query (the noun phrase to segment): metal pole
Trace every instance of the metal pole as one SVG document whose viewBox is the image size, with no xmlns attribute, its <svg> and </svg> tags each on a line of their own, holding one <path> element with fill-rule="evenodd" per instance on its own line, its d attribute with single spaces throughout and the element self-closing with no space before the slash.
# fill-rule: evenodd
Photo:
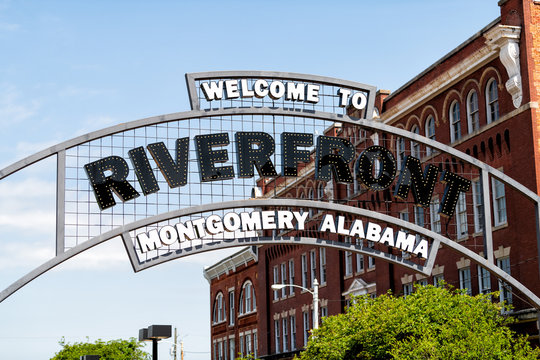
<svg viewBox="0 0 540 360">
<path fill-rule="evenodd" d="M 173 358 L 175 360 L 177 360 L 177 329 L 175 326 L 174 331 L 174 345 Z"/>
<path fill-rule="evenodd" d="M 313 318 L 314 324 L 313 328 L 318 330 L 319 324 L 319 314 L 318 316 L 319 310 L 319 300 L 318 296 L 319 288 L 319 284 L 317 279 L 314 279 L 313 286 L 314 289 L 313 294 Z"/>
<path fill-rule="evenodd" d="M 183 341 L 180 342 L 181 348 L 181 360 L 184 360 L 184 350 Z"/>
<path fill-rule="evenodd" d="M 152 356 L 153 360 L 158 360 L 158 340 L 156 339 L 152 339 L 152 344 L 153 352 L 152 350 L 153 355 Z"/>
</svg>

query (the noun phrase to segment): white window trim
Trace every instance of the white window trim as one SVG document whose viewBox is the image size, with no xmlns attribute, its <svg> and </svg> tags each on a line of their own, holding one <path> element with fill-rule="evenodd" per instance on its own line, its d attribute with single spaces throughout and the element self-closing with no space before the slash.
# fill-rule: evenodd
<svg viewBox="0 0 540 360">
<path fill-rule="evenodd" d="M 489 124 L 493 122 L 498 120 L 500 117 L 500 113 L 499 108 L 498 108 L 497 112 L 498 114 L 498 118 L 493 120 L 490 108 L 491 103 L 496 102 L 497 102 L 497 107 L 500 107 L 499 106 L 499 97 L 498 84 L 495 78 L 490 78 L 487 83 L 485 89 L 486 114 L 487 124 Z M 495 82 L 497 91 L 497 98 L 495 101 L 491 101 L 489 91 L 490 85 Z"/>
<path fill-rule="evenodd" d="M 448 114 L 449 118 L 450 132 L 450 137 L 451 143 L 453 143 L 461 139 L 461 110 L 459 106 L 459 102 L 455 99 L 451 104 L 449 108 L 449 112 Z M 453 110 L 456 105 L 458 106 L 458 114 L 459 112 L 457 119 L 454 118 L 453 114 Z M 459 124 L 459 128 L 458 137 L 457 139 L 454 130 L 454 124 Z"/>
<path fill-rule="evenodd" d="M 430 115 L 426 118 L 425 125 L 425 136 L 430 139 L 432 140 L 436 140 L 436 126 L 434 116 Z M 429 156 L 434 153 L 434 149 L 430 148 L 432 147 L 427 146 L 426 149 L 426 156 Z M 430 123 L 434 124 L 433 125 L 433 134 L 430 134 L 431 126 L 430 128 Z"/>
<path fill-rule="evenodd" d="M 474 230 L 476 234 L 484 230 L 483 229 L 484 225 L 482 217 L 484 216 L 483 211 L 483 200 L 482 202 L 483 193 L 481 187 L 481 179 L 472 179 L 473 210 L 474 224 Z M 480 205 L 478 202 L 480 196 Z"/>
<path fill-rule="evenodd" d="M 508 214 L 506 200 L 506 189 L 504 183 L 494 178 L 491 179 L 492 191 L 493 214 L 494 220 L 494 226 L 501 226 L 507 224 L 508 220 Z M 498 216 L 499 208 L 496 196 L 496 182 L 499 182 L 503 188 L 504 196 L 503 195 L 505 206 L 505 217 L 504 221 L 500 221 Z"/>
<path fill-rule="evenodd" d="M 478 93 L 473 88 L 468 94 L 466 104 L 467 112 L 468 132 L 469 134 L 479 129 L 479 102 Z M 476 94 L 476 110 L 471 109 L 471 104 L 470 102 L 473 94 Z M 473 119 L 474 115 L 477 115 L 478 121 L 477 128 L 474 128 Z"/>
</svg>

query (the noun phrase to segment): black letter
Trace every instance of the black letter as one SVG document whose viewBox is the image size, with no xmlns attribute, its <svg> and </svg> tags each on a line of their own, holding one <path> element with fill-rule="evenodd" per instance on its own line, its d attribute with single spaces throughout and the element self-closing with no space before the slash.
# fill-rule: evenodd
<svg viewBox="0 0 540 360">
<path fill-rule="evenodd" d="M 447 184 L 446 185 L 442 201 L 439 209 L 439 213 L 448 217 L 451 217 L 454 213 L 455 207 L 459 197 L 460 192 L 464 192 L 468 191 L 470 187 L 471 181 L 448 171 L 443 171 L 440 181 Z"/>
<path fill-rule="evenodd" d="M 146 195 L 157 192 L 160 189 L 149 162 L 143 147 L 138 147 L 131 150 L 128 153 L 134 167 L 137 178 L 142 189 L 144 195 Z"/>
<path fill-rule="evenodd" d="M 423 174 L 420 160 L 411 156 L 405 156 L 397 186 L 394 193 L 394 196 L 405 201 L 412 186 L 412 190 L 415 204 L 424 207 L 429 206 L 439 170 L 438 167 L 431 164 L 427 165 Z"/>
<path fill-rule="evenodd" d="M 236 139 L 238 162 L 238 177 L 243 178 L 249 178 L 254 176 L 253 165 L 255 165 L 260 177 L 276 177 L 277 175 L 273 164 L 270 157 L 275 151 L 275 144 L 274 140 L 269 134 L 262 132 L 237 132 L 235 135 Z M 253 144 L 258 145 L 258 148 L 253 148 Z"/>
<path fill-rule="evenodd" d="M 323 136 L 319 136 L 317 140 L 317 144 L 315 170 L 315 178 L 320 180 L 329 181 L 331 178 L 331 168 L 333 169 L 335 181 L 339 182 L 352 183 L 353 179 L 348 165 L 354 157 L 355 151 L 354 147 L 350 141 L 342 138 Z"/>
<path fill-rule="evenodd" d="M 114 206 L 116 203 L 113 197 L 111 189 L 125 202 L 139 196 L 139 194 L 129 183 L 126 179 L 129 173 L 129 169 L 125 160 L 118 156 L 110 156 L 105 158 L 85 165 L 85 169 L 94 190 L 94 194 L 97 202 L 101 210 Z M 105 177 L 105 171 L 113 171 L 110 176 Z"/>
<path fill-rule="evenodd" d="M 310 150 L 298 150 L 296 146 L 309 147 L 313 145 L 313 134 L 295 133 L 286 132 L 281 134 L 282 152 L 283 176 L 290 177 L 296 177 L 298 174 L 298 162 L 308 163 L 310 160 Z"/>
<path fill-rule="evenodd" d="M 234 170 L 232 166 L 215 167 L 215 163 L 222 163 L 228 161 L 228 153 L 226 149 L 218 150 L 211 150 L 215 146 L 225 146 L 230 144 L 228 133 L 218 133 L 220 134 L 202 135 L 195 136 L 201 183 L 202 182 L 231 179 L 234 177 Z"/>
<path fill-rule="evenodd" d="M 186 185 L 187 184 L 189 149 L 189 138 L 184 138 L 176 139 L 176 162 L 174 162 L 168 150 L 163 142 L 161 142 L 150 144 L 147 147 L 154 160 L 168 183 L 170 188 L 174 188 Z"/>
<path fill-rule="evenodd" d="M 357 176 L 364 185 L 365 186 L 373 190 L 383 190 L 389 187 L 395 178 L 396 172 L 396 163 L 393 154 L 387 149 L 383 147 L 374 145 L 369 147 L 362 152 L 357 161 L 355 171 Z M 379 169 L 377 174 L 373 175 L 377 161 L 379 161 L 378 165 Z"/>
</svg>

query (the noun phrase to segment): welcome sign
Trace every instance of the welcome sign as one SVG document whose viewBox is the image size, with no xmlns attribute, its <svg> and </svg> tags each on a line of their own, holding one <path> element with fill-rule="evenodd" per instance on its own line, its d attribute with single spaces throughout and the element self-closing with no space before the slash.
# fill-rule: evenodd
<svg viewBox="0 0 540 360">
<path fill-rule="evenodd" d="M 484 233 L 484 258 L 454 240 L 455 229 L 447 226 L 444 233 L 409 220 L 408 216 L 395 216 L 400 208 L 414 207 L 415 217 L 420 219 L 428 208 L 431 220 L 443 215 L 452 226 L 457 204 L 471 197 L 471 179 L 482 179 L 482 211 L 490 211 L 489 179 L 494 178 L 539 204 L 538 196 L 492 167 L 449 146 L 374 119 L 376 87 L 351 81 L 304 74 L 262 71 L 225 71 L 185 74 L 191 111 L 161 115 L 112 126 L 60 143 L 0 170 L 0 180 L 51 156 L 56 156 L 57 198 L 55 256 L 20 279 L 0 293 L 0 302 L 37 277 L 61 263 L 99 244 L 117 237 L 121 237 L 134 272 L 172 260 L 217 249 L 249 245 L 282 244 L 321 246 L 360 253 L 405 267 L 429 277 L 441 246 L 455 250 L 488 270 L 540 306 L 540 299 L 508 274 L 494 265 L 493 244 L 490 231 Z M 396 150 L 397 140 L 418 144 L 424 153 Z M 490 213 L 483 215 L 485 229 L 491 230 Z"/>
</svg>

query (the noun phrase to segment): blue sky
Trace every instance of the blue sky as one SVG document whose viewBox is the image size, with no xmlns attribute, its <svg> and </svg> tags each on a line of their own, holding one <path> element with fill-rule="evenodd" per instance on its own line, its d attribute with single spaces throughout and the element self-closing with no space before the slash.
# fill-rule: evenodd
<svg viewBox="0 0 540 360">
<path fill-rule="evenodd" d="M 218 1 L 0 1 L 0 168 L 51 145 L 103 127 L 151 116 L 189 110 L 184 73 L 220 70 L 274 70 L 322 75 L 361 82 L 383 89 L 395 90 L 497 17 L 500 13 L 496 0 L 330 1 L 261 2 Z M 33 282 L 0 304 L 0 345 L 2 359 L 49 359 L 60 349 L 57 343 L 63 335 L 67 342 L 136 337 L 138 329 L 153 324 L 173 324 L 184 339 L 188 359 L 209 359 L 209 287 L 202 275 L 203 266 L 217 261 L 224 253 L 213 253 L 175 261 L 135 274 L 119 241 L 111 241 L 67 262 Z M 54 247 L 54 178 L 50 170 L 55 161 L 48 161 L 0 181 L 0 288 L 4 288 L 52 256 Z M 159 346 L 163 358 L 168 358 L 168 343 Z"/>
</svg>

